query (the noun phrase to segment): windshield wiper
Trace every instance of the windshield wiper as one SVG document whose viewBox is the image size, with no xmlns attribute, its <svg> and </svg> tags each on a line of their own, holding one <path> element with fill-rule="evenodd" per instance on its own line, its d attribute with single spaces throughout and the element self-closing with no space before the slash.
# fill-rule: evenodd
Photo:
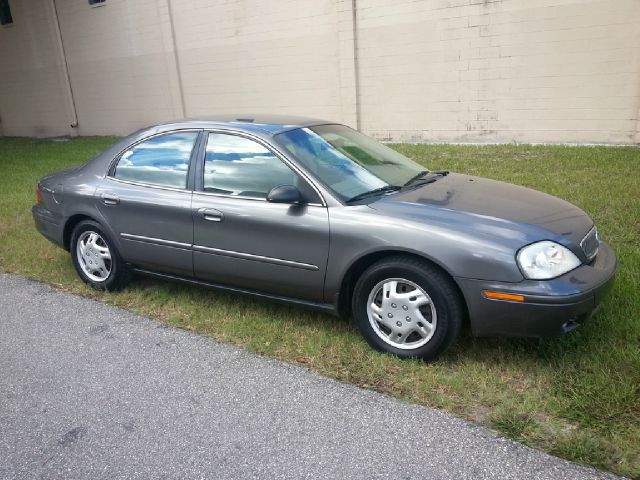
<svg viewBox="0 0 640 480">
<path fill-rule="evenodd" d="M 397 191 L 401 189 L 401 187 L 392 185 L 388 185 L 383 187 L 382 187 L 361 193 L 357 195 L 346 200 L 345 203 L 349 203 L 373 196 L 392 192 Z"/>
<path fill-rule="evenodd" d="M 402 187 L 406 187 L 412 185 L 421 185 L 431 183 L 441 176 L 445 176 L 449 174 L 449 171 L 445 170 L 433 171 L 422 171 L 417 175 L 408 180 Z M 422 178 L 429 173 L 431 175 L 427 178 Z"/>
<path fill-rule="evenodd" d="M 407 186 L 420 179 L 424 176 L 431 172 L 427 171 L 429 170 L 425 170 L 421 171 L 416 175 L 410 178 L 403 186 Z"/>
</svg>

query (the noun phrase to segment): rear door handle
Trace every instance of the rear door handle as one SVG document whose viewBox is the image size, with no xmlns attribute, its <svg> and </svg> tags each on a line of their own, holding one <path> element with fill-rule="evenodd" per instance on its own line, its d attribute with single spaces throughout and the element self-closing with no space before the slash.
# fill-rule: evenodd
<svg viewBox="0 0 640 480">
<path fill-rule="evenodd" d="M 106 205 L 115 205 L 119 204 L 120 200 L 118 196 L 114 194 L 106 193 L 102 193 L 101 198 L 102 202 Z"/>
<path fill-rule="evenodd" d="M 216 209 L 206 208 L 202 208 L 197 211 L 206 221 L 220 222 L 223 220 L 224 216 L 222 212 Z"/>
</svg>

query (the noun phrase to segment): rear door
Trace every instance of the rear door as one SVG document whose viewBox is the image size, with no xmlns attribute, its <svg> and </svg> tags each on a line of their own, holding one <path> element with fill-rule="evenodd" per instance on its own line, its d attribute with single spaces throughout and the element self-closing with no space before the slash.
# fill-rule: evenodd
<svg viewBox="0 0 640 480">
<path fill-rule="evenodd" d="M 190 165 L 196 149 L 199 131 L 176 131 L 153 136 L 138 143 L 122 153 L 96 192 L 99 208 L 111 228 L 119 238 L 121 254 L 125 260 L 143 268 L 190 276 L 194 275 L 191 247 L 193 239 L 193 222 L 191 210 L 192 190 L 189 180 Z"/>
<path fill-rule="evenodd" d="M 209 132 L 203 162 L 198 170 L 192 207 L 194 218 L 194 271 L 198 278 L 223 284 L 319 302 L 323 301 L 323 288 L 329 245 L 328 211 L 321 198 L 309 183 L 261 140 L 228 133 Z M 306 197 L 305 204 L 279 204 L 267 202 L 265 197 L 271 188 L 286 184 L 294 184 Z"/>
</svg>

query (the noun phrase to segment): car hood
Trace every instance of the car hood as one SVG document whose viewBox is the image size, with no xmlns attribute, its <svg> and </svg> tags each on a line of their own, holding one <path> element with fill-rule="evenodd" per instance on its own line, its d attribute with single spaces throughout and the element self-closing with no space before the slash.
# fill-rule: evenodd
<svg viewBox="0 0 640 480">
<path fill-rule="evenodd" d="M 585 212 L 570 203 L 553 196 L 527 188 L 484 178 L 452 173 L 438 178 L 433 182 L 419 187 L 389 195 L 370 205 L 373 209 L 384 210 L 400 208 L 400 204 L 422 205 L 472 214 L 477 218 L 481 217 L 524 224 L 545 229 L 572 242 L 577 245 L 592 227 L 593 222 Z"/>
</svg>

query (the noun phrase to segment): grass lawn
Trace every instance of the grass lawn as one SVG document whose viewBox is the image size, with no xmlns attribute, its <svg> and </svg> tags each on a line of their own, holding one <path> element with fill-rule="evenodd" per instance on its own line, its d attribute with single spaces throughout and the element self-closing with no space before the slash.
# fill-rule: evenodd
<svg viewBox="0 0 640 480">
<path fill-rule="evenodd" d="M 90 296 L 275 358 L 304 365 L 323 374 L 412 402 L 448 410 L 524 443 L 562 457 L 640 479 L 640 148 L 536 146 L 485 146 L 399 145 L 393 146 L 429 168 L 444 169 L 489 177 L 539 189 L 574 203 L 592 215 L 603 238 L 612 244 L 621 261 L 616 285 L 599 313 L 587 325 L 568 335 L 542 340 L 474 339 L 466 331 L 454 347 L 440 362 L 403 361 L 371 350 L 348 323 L 323 314 L 199 288 L 140 278 L 124 291 L 116 294 L 92 292 L 76 277 L 68 254 L 42 238 L 34 228 L 29 208 L 35 201 L 35 184 L 43 174 L 84 161 L 111 143 L 114 138 L 84 138 L 66 142 L 26 139 L 0 138 L 0 269 L 41 280 L 68 291 Z"/>
</svg>

